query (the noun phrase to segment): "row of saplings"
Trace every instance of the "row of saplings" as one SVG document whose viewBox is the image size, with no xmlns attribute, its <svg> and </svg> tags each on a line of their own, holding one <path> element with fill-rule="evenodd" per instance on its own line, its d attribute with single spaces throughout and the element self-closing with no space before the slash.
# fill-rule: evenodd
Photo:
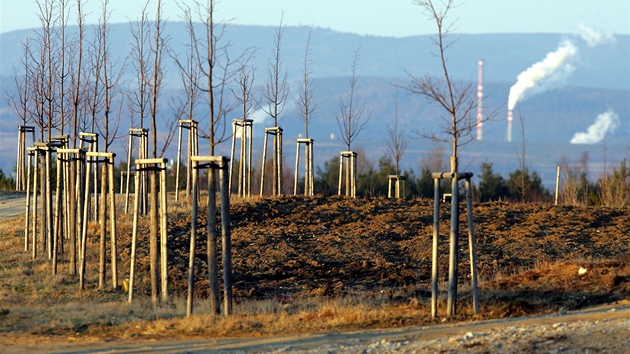
<svg viewBox="0 0 630 354">
<path fill-rule="evenodd" d="M 18 179 L 26 179 L 25 252 L 31 250 L 33 259 L 38 256 L 38 188 L 44 198 L 41 225 L 41 243 L 52 263 L 52 274 L 57 273 L 59 255 L 64 253 L 65 242 L 69 242 L 68 253 L 71 275 L 78 272 L 80 289 L 85 288 L 88 223 L 89 218 L 100 221 L 99 287 L 105 286 L 106 244 L 107 225 L 109 221 L 112 286 L 117 288 L 118 282 L 114 180 L 115 153 L 99 152 L 97 145 L 98 135 L 91 133 L 81 133 L 81 146 L 76 149 L 68 149 L 68 135 L 54 137 L 47 143 L 35 143 L 22 152 L 23 162 L 18 155 L 18 165 L 27 166 Z M 187 190 L 198 191 L 199 170 L 207 170 L 209 203 L 208 208 L 209 231 L 208 240 L 209 299 L 211 308 L 217 313 L 232 314 L 232 273 L 229 207 L 232 174 L 229 158 L 221 156 L 200 156 L 193 153 L 199 150 L 188 149 Z M 154 303 L 168 300 L 167 197 L 167 158 L 147 158 L 141 154 L 135 161 L 135 171 L 127 170 L 127 181 L 134 175 L 135 193 L 133 209 L 133 223 L 129 279 L 122 283 L 128 292 L 128 302 L 133 301 L 137 259 L 138 217 L 148 214 L 151 219 L 149 232 L 151 296 Z M 476 256 L 472 222 L 471 173 L 434 173 L 435 199 L 434 246 L 432 284 L 432 316 L 437 318 L 437 299 L 439 292 L 437 285 L 437 263 L 439 206 L 441 191 L 441 179 L 451 180 L 455 189 L 460 178 L 465 180 L 469 219 L 469 237 L 475 313 L 479 312 L 477 291 Z M 458 194 L 452 196 L 451 246 L 449 264 L 448 315 L 455 315 L 457 300 L 457 264 Z M 192 209 L 187 301 L 187 315 L 192 315 L 195 265 L 194 260 L 197 230 L 198 193 L 191 193 Z M 339 174 L 339 194 L 345 184 L 347 195 L 356 196 L 356 152 L 341 152 Z M 221 306 L 219 288 L 217 258 L 217 205 L 221 208 L 221 224 L 223 277 L 223 301 Z M 252 170 L 247 167 L 247 159 L 241 158 L 238 169 L 239 195 L 248 196 L 247 182 Z M 274 187 L 280 187 L 281 155 L 277 152 L 281 145 L 278 130 L 274 134 L 274 175 Z M 396 196 L 400 196 L 400 183 L 405 181 L 399 176 L 390 176 L 390 185 L 394 186 Z M 312 141 L 307 149 L 307 175 L 312 172 Z M 140 152 L 146 148 L 146 128 L 140 132 Z M 53 184 L 51 164 L 54 155 L 56 159 L 55 179 Z M 128 212 L 129 186 L 127 182 L 125 212 Z M 304 194 L 312 194 L 313 179 Z M 240 156 L 246 156 L 247 149 L 242 146 Z M 134 135 L 130 132 L 130 152 Z M 97 189 L 100 171 L 100 197 Z M 264 178 L 261 178 L 261 191 L 264 186 Z M 298 159 L 296 159 L 296 177 L 298 168 Z"/>
</svg>

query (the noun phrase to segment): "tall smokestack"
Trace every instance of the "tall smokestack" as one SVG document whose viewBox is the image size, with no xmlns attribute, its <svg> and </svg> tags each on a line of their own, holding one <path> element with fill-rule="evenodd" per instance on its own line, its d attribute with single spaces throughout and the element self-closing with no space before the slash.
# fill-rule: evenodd
<svg viewBox="0 0 630 354">
<path fill-rule="evenodd" d="M 507 136 L 507 141 L 510 142 L 512 141 L 512 130 L 513 114 L 512 110 L 508 110 L 508 118 L 507 116 L 508 121 Z"/>
<path fill-rule="evenodd" d="M 484 63 L 482 58 L 478 62 L 478 77 L 477 108 L 477 127 L 476 125 L 477 133 L 477 140 L 480 141 L 482 140 L 482 130 L 483 112 L 482 108 L 483 94 L 483 67 Z"/>
</svg>

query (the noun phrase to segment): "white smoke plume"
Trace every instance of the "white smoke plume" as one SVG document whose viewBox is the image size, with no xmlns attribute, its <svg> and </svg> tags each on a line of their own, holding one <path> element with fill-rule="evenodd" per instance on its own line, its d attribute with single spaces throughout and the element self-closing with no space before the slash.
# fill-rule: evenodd
<svg viewBox="0 0 630 354">
<path fill-rule="evenodd" d="M 563 85 L 565 81 L 573 72 L 576 69 L 572 63 L 578 52 L 578 48 L 571 42 L 565 39 L 555 51 L 548 53 L 543 60 L 534 64 L 529 68 L 518 75 L 516 84 L 511 87 L 508 100 L 508 110 L 513 110 L 518 102 L 529 97 Z"/>
<path fill-rule="evenodd" d="M 616 39 L 612 33 L 606 32 L 601 31 L 594 29 L 580 23 L 577 28 L 579 36 L 587 43 L 589 47 L 593 47 L 607 43 L 612 44 L 616 43 Z"/>
<path fill-rule="evenodd" d="M 597 116 L 594 123 L 588 127 L 586 132 L 577 132 L 570 141 L 571 144 L 594 144 L 598 143 L 604 139 L 606 133 L 615 131 L 619 124 L 619 117 L 611 108 L 605 112 Z"/>
</svg>

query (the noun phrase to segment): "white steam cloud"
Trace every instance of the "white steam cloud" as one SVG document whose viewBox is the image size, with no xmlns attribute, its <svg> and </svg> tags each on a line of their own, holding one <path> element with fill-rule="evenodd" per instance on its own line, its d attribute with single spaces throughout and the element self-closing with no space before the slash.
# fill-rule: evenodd
<svg viewBox="0 0 630 354">
<path fill-rule="evenodd" d="M 529 97 L 563 85 L 565 81 L 573 72 L 576 69 L 572 63 L 578 52 L 578 48 L 570 41 L 563 41 L 555 51 L 548 53 L 543 60 L 534 64 L 529 68 L 518 75 L 516 84 L 511 87 L 508 100 L 508 110 L 513 110 L 518 102 Z"/>
<path fill-rule="evenodd" d="M 594 47 L 599 45 L 608 43 L 612 44 L 616 43 L 616 39 L 613 34 L 607 32 L 599 31 L 582 24 L 580 24 L 577 29 L 580 37 L 587 43 L 589 47 Z"/>
<path fill-rule="evenodd" d="M 603 140 L 607 132 L 614 132 L 617 128 L 619 124 L 619 117 L 611 108 L 605 112 L 597 116 L 594 123 L 588 127 L 586 132 L 577 132 L 570 141 L 571 144 L 595 144 Z"/>
</svg>

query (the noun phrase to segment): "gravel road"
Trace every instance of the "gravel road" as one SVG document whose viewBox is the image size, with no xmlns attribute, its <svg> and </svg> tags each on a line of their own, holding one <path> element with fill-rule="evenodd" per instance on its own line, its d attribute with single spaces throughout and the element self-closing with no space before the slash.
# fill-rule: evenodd
<svg viewBox="0 0 630 354">
<path fill-rule="evenodd" d="M 0 221 L 2 221 L 14 218 L 25 213 L 25 194 L 11 193 L 9 194 L 0 194 Z"/>
<path fill-rule="evenodd" d="M 275 353 L 505 353 L 627 353 L 630 340 L 630 301 L 625 301 L 613 306 L 605 306 L 587 310 L 539 316 L 407 328 L 335 333 L 307 334 L 288 337 L 238 338 L 150 341 L 69 342 L 59 339 L 15 345 L 0 345 L 0 352 L 61 353 Z"/>
</svg>

